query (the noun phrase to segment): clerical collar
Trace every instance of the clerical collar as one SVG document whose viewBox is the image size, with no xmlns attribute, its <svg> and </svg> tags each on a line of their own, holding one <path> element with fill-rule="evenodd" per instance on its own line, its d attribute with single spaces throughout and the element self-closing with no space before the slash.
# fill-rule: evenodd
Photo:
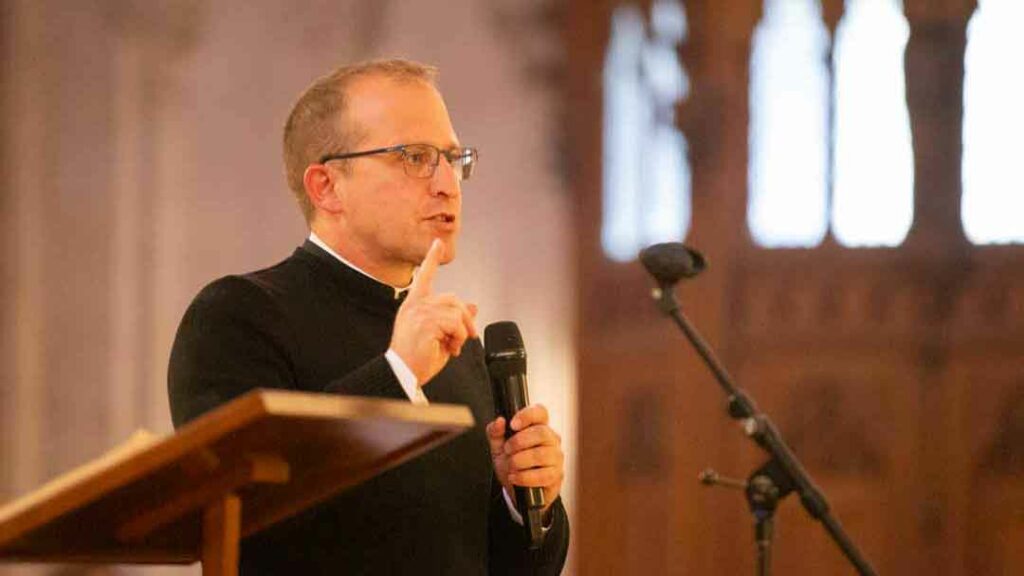
<svg viewBox="0 0 1024 576">
<path fill-rule="evenodd" d="M 349 268 L 378 283 L 388 286 L 394 290 L 394 299 L 399 299 L 409 288 L 411 284 L 404 287 L 396 287 L 384 282 L 361 269 L 337 253 L 322 240 L 315 232 L 311 231 L 308 239 L 317 246 Z"/>
</svg>

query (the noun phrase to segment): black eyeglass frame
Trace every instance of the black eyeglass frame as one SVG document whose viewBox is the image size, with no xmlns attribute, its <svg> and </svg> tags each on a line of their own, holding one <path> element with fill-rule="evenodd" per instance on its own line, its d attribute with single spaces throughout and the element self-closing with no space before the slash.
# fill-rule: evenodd
<svg viewBox="0 0 1024 576">
<path fill-rule="evenodd" d="M 456 171 L 460 181 L 468 180 L 472 173 L 479 156 L 477 149 L 470 147 L 456 147 L 444 150 L 430 144 L 422 143 L 414 143 L 412 144 L 401 144 L 383 148 L 339 154 L 333 154 L 322 156 L 319 160 L 320 164 L 335 160 L 341 160 L 388 153 L 398 152 L 402 153 L 403 167 L 408 175 L 421 178 L 431 178 L 435 173 L 442 154 L 453 168 L 456 162 L 466 158 L 470 159 L 464 163 L 460 162 L 460 169 Z M 417 146 L 429 148 L 437 151 L 436 159 L 431 165 L 429 174 L 419 176 L 412 174 L 408 174 L 408 166 L 415 166 L 410 164 L 405 153 L 410 146 Z"/>
</svg>

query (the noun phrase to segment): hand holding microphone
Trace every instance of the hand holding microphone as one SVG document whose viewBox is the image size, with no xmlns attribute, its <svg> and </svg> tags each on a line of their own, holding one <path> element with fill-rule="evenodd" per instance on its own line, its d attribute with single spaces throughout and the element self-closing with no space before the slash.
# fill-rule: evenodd
<svg viewBox="0 0 1024 576">
<path fill-rule="evenodd" d="M 518 328 L 513 322 L 499 322 L 488 326 L 485 331 L 485 346 L 487 363 L 495 399 L 497 418 L 487 426 L 492 458 L 497 476 L 508 493 L 514 496 L 516 507 L 522 517 L 532 547 L 539 547 L 543 538 L 542 528 L 544 515 L 558 496 L 564 475 L 564 456 L 561 449 L 561 438 L 548 425 L 549 414 L 542 405 L 529 405 L 526 372 L 526 354 Z"/>
</svg>

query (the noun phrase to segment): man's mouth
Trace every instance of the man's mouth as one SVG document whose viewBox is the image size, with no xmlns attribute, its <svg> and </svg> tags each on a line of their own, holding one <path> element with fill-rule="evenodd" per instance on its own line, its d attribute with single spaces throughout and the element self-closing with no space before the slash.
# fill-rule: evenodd
<svg viewBox="0 0 1024 576">
<path fill-rule="evenodd" d="M 441 223 L 451 223 L 455 222 L 456 218 L 454 214 L 446 213 L 441 213 L 433 215 L 427 218 L 427 220 L 436 222 Z"/>
</svg>

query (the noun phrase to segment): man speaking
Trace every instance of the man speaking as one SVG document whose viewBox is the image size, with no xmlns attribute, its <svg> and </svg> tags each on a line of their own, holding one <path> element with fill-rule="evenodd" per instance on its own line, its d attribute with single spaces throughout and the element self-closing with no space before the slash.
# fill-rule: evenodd
<svg viewBox="0 0 1024 576">
<path fill-rule="evenodd" d="M 477 151 L 460 144 L 435 81 L 435 69 L 405 60 L 383 60 L 344 67 L 313 83 L 296 102 L 284 129 L 284 158 L 288 182 L 309 224 L 310 236 L 287 260 L 267 269 L 214 281 L 199 293 L 183 317 L 171 355 L 168 390 L 175 427 L 256 387 L 265 387 L 467 405 L 480 425 L 456 439 L 241 543 L 240 574 L 559 574 L 568 548 L 569 526 L 559 495 L 565 469 L 560 437 L 548 426 L 548 412 L 539 404 L 524 408 L 508 423 L 496 415 L 475 319 L 476 307 L 453 294 L 436 294 L 432 285 L 439 266 L 455 259 L 461 222 L 461 187 L 476 165 Z M 544 493 L 543 544 L 532 551 L 514 504 L 514 486 L 540 487 Z M 505 427 L 511 425 L 514 435 L 505 441 Z"/>
</svg>

